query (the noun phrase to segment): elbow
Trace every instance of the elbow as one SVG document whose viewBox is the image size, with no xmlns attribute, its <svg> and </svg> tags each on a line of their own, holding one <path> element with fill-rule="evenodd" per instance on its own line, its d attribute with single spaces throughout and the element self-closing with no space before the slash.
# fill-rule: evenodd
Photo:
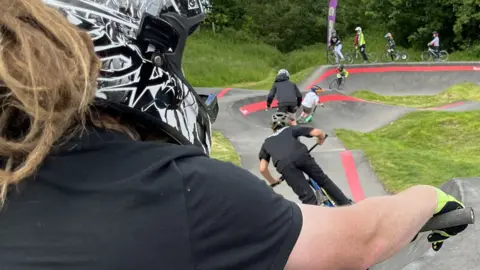
<svg viewBox="0 0 480 270">
<path fill-rule="evenodd" d="M 386 235 L 381 233 L 383 229 L 378 226 L 379 224 L 373 221 L 369 222 L 362 222 L 363 216 L 358 216 L 358 220 L 357 224 L 362 224 L 356 229 L 363 233 L 357 234 L 358 237 L 354 249 L 357 250 L 361 249 L 364 252 L 360 252 L 360 256 L 356 258 L 358 265 L 357 264 L 358 269 L 366 269 L 370 268 L 374 265 L 379 263 L 385 258 L 384 254 L 387 253 L 390 246 L 391 239 L 387 239 Z"/>
</svg>

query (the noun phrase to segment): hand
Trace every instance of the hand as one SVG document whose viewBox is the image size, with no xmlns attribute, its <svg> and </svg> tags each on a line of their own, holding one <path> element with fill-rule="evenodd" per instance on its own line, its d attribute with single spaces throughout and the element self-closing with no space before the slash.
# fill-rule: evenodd
<svg viewBox="0 0 480 270">
<path fill-rule="evenodd" d="M 317 137 L 317 142 L 320 146 L 321 145 L 324 143 L 325 139 L 325 133 L 322 133 L 321 137 Z"/>
<path fill-rule="evenodd" d="M 355 46 L 355 49 L 358 50 L 358 46 Z"/>
<path fill-rule="evenodd" d="M 465 230 L 468 225 L 462 225 L 458 226 L 452 227 L 446 229 L 431 231 L 433 232 L 427 237 L 428 241 L 432 243 L 432 248 L 436 251 L 440 250 L 443 245 L 443 242 L 450 237 L 456 235 L 461 232 Z M 439 189 L 435 189 L 437 190 L 438 202 L 437 208 L 434 216 L 452 211 L 459 209 L 465 208 L 464 204 L 456 199 L 456 198 L 452 196 L 447 194 Z"/>
</svg>

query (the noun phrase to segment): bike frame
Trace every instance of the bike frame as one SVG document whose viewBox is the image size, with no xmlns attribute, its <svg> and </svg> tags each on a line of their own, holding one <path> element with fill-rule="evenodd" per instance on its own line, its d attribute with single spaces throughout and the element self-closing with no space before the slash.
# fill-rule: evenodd
<svg viewBox="0 0 480 270">
<path fill-rule="evenodd" d="M 428 50 L 433 56 L 438 57 L 440 56 L 440 52 L 439 50 L 438 54 L 434 51 L 436 50 L 434 50 L 430 47 L 428 47 Z"/>
</svg>

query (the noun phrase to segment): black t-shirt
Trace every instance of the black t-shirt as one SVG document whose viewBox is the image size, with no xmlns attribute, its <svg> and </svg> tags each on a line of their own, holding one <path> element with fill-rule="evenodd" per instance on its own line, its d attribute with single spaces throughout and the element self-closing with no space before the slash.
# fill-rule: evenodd
<svg viewBox="0 0 480 270">
<path fill-rule="evenodd" d="M 0 213 L 0 270 L 70 269 L 75 270 L 127 270 L 250 269 L 283 269 L 301 230 L 302 216 L 298 206 L 276 194 L 262 181 L 249 172 L 233 165 L 208 158 L 195 146 L 180 146 L 157 142 L 137 142 L 120 133 L 97 130 L 72 141 L 48 157 L 34 178 L 28 179 L 8 195 L 8 202 Z"/>
<path fill-rule="evenodd" d="M 269 161 L 271 157 L 275 167 L 280 173 L 287 166 L 296 160 L 301 156 L 307 153 L 308 151 L 307 147 L 297 139 L 301 136 L 309 137 L 312 130 L 312 128 L 299 126 L 293 126 L 291 127 L 286 127 L 278 130 L 272 135 L 267 138 L 263 144 L 259 153 L 259 159 Z"/>
</svg>

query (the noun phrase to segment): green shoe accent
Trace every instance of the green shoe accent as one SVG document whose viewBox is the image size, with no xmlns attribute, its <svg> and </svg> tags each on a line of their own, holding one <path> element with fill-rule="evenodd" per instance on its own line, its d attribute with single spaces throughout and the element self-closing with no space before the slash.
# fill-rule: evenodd
<svg viewBox="0 0 480 270">
<path fill-rule="evenodd" d="M 311 114 L 310 116 L 308 116 L 305 120 L 305 122 L 311 122 L 311 121 L 313 117 Z"/>
</svg>

